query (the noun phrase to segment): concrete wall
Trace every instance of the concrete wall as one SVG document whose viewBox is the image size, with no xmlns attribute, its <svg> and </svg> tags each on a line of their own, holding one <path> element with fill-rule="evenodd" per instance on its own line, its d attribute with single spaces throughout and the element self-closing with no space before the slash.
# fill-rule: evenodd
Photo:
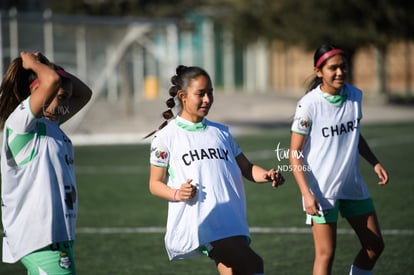
<svg viewBox="0 0 414 275">
<path fill-rule="evenodd" d="M 270 60 L 269 71 L 270 88 L 277 93 L 301 94 L 305 91 L 307 82 L 313 77 L 313 52 L 307 51 L 302 48 L 294 46 L 289 47 L 280 42 L 273 42 L 269 49 Z M 414 43 L 391 43 L 385 60 L 386 64 L 386 81 L 389 93 L 393 95 L 409 95 L 414 96 Z M 378 68 L 377 57 L 377 50 L 373 47 L 366 47 L 356 52 L 354 57 L 352 70 L 354 79 L 353 83 L 369 95 L 373 95 L 378 93 L 378 81 L 376 72 Z"/>
</svg>

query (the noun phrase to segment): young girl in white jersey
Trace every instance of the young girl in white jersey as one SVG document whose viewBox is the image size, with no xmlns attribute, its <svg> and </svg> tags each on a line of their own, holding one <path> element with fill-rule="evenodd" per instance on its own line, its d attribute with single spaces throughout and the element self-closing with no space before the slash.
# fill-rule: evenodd
<svg viewBox="0 0 414 275">
<path fill-rule="evenodd" d="M 366 185 L 361 176 L 359 168 L 359 154 L 363 157 L 372 165 L 381 185 L 386 185 L 389 179 L 387 173 L 370 149 L 360 132 L 360 124 L 362 117 L 361 105 L 362 93 L 359 89 L 345 82 L 348 68 L 344 50 L 328 45 L 322 45 L 314 54 L 314 70 L 315 76 L 306 94 L 298 102 L 294 119 L 291 129 L 290 161 L 293 173 L 302 195 L 304 209 L 307 216 L 307 223 L 312 224 L 315 249 L 315 257 L 313 269 L 313 274 L 323 275 L 331 273 L 335 253 L 338 212 L 347 220 L 359 238 L 362 247 L 355 258 L 349 274 L 371 274 L 376 261 L 384 249 L 384 245 L 377 219 L 374 206 Z"/>
<path fill-rule="evenodd" d="M 242 152 L 226 126 L 205 119 L 213 103 L 213 89 L 209 74 L 199 67 L 187 67 L 182 65 L 177 67 L 176 74 L 171 79 L 170 98 L 167 102 L 168 110 L 162 114 L 166 120 L 155 133 L 151 144 L 149 189 L 152 194 L 169 201 L 167 228 L 165 239 L 166 247 L 170 260 L 195 257 L 206 254 L 215 261 L 220 274 L 264 274 L 263 259 L 249 247 L 250 237 L 246 216 L 246 204 L 242 176 L 254 182 L 272 182 L 273 188 L 283 184 L 284 180 L 281 174 L 273 169 L 267 170 L 251 163 Z"/>
<path fill-rule="evenodd" d="M 3 235 L 3 262 L 14 263 L 20 260 L 30 275 L 45 274 L 51 275 L 55 274 L 68 275 L 76 274 L 72 248 L 74 239 L 78 204 L 74 165 L 73 145 L 59 126 L 77 113 L 90 99 L 91 91 L 82 81 L 49 61 L 39 53 L 21 52 L 20 57 L 13 60 L 5 74 L 0 89 L 0 126 L 3 131 L 3 141 L 1 155 L 1 187 Z"/>
</svg>

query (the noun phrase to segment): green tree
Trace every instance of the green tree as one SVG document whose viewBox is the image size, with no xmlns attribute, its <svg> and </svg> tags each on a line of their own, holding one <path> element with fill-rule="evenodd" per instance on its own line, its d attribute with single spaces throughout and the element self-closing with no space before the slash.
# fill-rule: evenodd
<svg viewBox="0 0 414 275">
<path fill-rule="evenodd" d="M 334 0 L 280 0 L 276 1 L 268 0 L 207 0 L 207 2 L 221 11 L 217 13 L 216 19 L 226 25 L 234 31 L 236 39 L 242 43 L 249 43 L 260 38 L 266 38 L 270 41 L 274 39 L 281 40 L 288 44 L 301 45 L 308 49 L 314 49 L 322 43 L 327 43 L 339 45 L 348 51 L 351 63 L 356 50 L 369 45 L 375 46 L 378 51 L 378 69 L 379 89 L 381 93 L 386 93 L 386 85 L 385 80 L 386 70 L 385 57 L 389 43 L 393 41 L 414 41 L 414 19 L 412 15 L 414 11 L 414 1 L 400 0 Z"/>
<path fill-rule="evenodd" d="M 155 18 L 166 17 L 175 17 L 183 15 L 188 11 L 198 7 L 201 3 L 201 2 L 190 0 L 180 0 L 176 1 L 166 0 L 67 0 L 55 1 L 49 0 L 49 5 L 55 13 L 74 14 L 74 13 L 81 14 L 104 16 L 134 16 Z"/>
</svg>

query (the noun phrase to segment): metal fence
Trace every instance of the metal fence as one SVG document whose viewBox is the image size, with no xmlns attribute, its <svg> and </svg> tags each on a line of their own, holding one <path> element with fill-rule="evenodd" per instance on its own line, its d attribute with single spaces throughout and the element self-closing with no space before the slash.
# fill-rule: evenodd
<svg viewBox="0 0 414 275">
<path fill-rule="evenodd" d="M 7 14 L 1 14 L 1 36 L 0 68 L 2 74 L 12 59 L 18 56 L 20 51 L 41 51 L 51 60 L 77 75 L 92 87 L 95 94 L 101 97 L 105 97 L 109 100 L 116 100 L 122 92 L 137 100 L 151 92 L 156 93 L 156 91 L 144 91 L 146 80 L 155 78 L 161 81 L 165 79 L 165 73 L 172 73 L 178 60 L 177 49 L 173 48 L 177 40 L 177 33 L 176 22 L 172 20 L 137 20 L 123 18 L 97 17 L 53 16 L 48 10 L 42 14 L 36 13 L 29 13 L 19 14 L 13 9 Z"/>
<path fill-rule="evenodd" d="M 49 10 L 42 13 L 18 13 L 14 9 L 0 14 L 1 74 L 12 59 L 18 56 L 20 51 L 41 51 L 51 60 L 76 73 L 94 89 L 95 93 L 104 94 L 110 100 L 115 100 L 123 90 L 129 90 L 134 98 L 156 96 L 157 91 L 149 91 L 153 89 L 158 90 L 168 85 L 169 78 L 178 64 L 195 65 L 201 66 L 209 72 L 216 86 L 228 91 L 248 89 L 265 89 L 268 81 L 266 77 L 267 61 L 267 49 L 260 43 L 244 49 L 237 49 L 234 45 L 231 33 L 212 23 L 207 16 L 197 15 L 188 18 L 185 25 L 174 19 L 149 20 L 120 17 L 97 17 L 53 15 Z"/>
<path fill-rule="evenodd" d="M 221 27 L 213 24 L 206 15 L 191 15 L 184 24 L 175 19 L 160 19 L 154 20 L 118 17 L 65 16 L 52 14 L 50 10 L 40 12 L 18 12 L 14 9 L 0 12 L 0 72 L 2 76 L 11 60 L 19 56 L 20 51 L 41 51 L 52 61 L 78 76 L 89 85 L 94 92 L 92 102 L 99 99 L 114 102 L 136 102 L 158 98 L 162 92 L 163 99 L 168 94 L 170 76 L 174 74 L 176 66 L 180 64 L 201 66 L 208 71 L 213 81 L 215 89 L 228 92 L 241 91 L 265 91 L 268 87 L 268 78 L 267 49 L 263 44 L 259 43 L 245 49 L 235 48 L 231 34 Z M 75 120 L 82 120 L 82 115 Z M 80 114 L 88 112 L 84 109 Z M 88 104 L 87 109 L 93 104 Z"/>
</svg>

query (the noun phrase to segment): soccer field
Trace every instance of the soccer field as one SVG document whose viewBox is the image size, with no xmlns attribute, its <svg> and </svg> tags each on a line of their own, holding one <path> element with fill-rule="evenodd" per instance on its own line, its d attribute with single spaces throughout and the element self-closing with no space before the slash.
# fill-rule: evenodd
<svg viewBox="0 0 414 275">
<path fill-rule="evenodd" d="M 217 274 L 214 263 L 206 257 L 170 262 L 165 251 L 163 239 L 167 212 L 167 202 L 153 196 L 148 192 L 149 152 L 149 143 L 138 145 L 108 146 L 88 146 L 76 147 L 76 165 L 79 195 L 79 213 L 75 251 L 78 274 L 83 275 L 197 274 Z M 370 125 L 362 126 L 362 132 L 373 150 L 390 174 L 390 183 L 384 187 L 378 186 L 376 177 L 372 168 L 362 159 L 361 168 L 375 203 L 386 245 L 385 250 L 376 267 L 375 274 L 414 274 L 414 262 L 412 252 L 414 245 L 414 222 L 411 204 L 414 198 L 414 186 L 411 171 L 414 167 L 414 123 L 404 124 Z M 311 274 L 313 258 L 313 243 L 309 227 L 304 224 L 304 215 L 301 208 L 301 200 L 299 191 L 291 173 L 285 171 L 286 184 L 274 191 L 269 184 L 257 185 L 250 182 L 245 182 L 248 210 L 248 218 L 252 233 L 252 247 L 264 258 L 266 274 Z M 260 130 L 253 134 L 238 136 L 236 138 L 247 157 L 253 162 L 268 168 L 287 165 L 288 161 L 282 153 L 289 148 L 289 129 L 285 127 L 269 130 Z M 358 240 L 346 222 L 341 219 L 338 228 L 338 241 L 333 274 L 348 274 L 349 267 L 359 247 Z M 14 265 L 0 263 L 0 275 L 25 274 L 24 268 L 19 263 Z M 280 154 L 274 152 L 278 147 Z"/>
</svg>

